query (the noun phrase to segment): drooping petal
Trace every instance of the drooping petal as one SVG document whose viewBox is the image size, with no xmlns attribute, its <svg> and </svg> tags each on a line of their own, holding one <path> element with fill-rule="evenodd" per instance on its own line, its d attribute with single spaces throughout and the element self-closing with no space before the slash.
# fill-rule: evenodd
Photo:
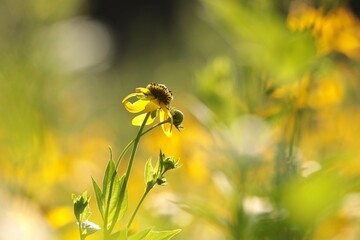
<svg viewBox="0 0 360 240">
<path fill-rule="evenodd" d="M 168 123 L 162 124 L 161 126 L 166 136 L 171 137 L 172 135 L 172 127 L 173 123 L 172 116 L 169 110 L 167 109 L 164 110 L 163 108 L 161 109 L 160 110 L 160 122 L 162 122 L 168 120 L 170 117 L 170 122 Z"/>
<path fill-rule="evenodd" d="M 148 113 L 144 113 L 142 114 L 141 114 L 137 116 L 132 119 L 132 125 L 137 126 L 141 126 L 147 114 Z M 154 121 L 156 117 L 156 114 L 150 114 L 150 115 L 146 123 L 146 125 L 152 124 Z"/>
<path fill-rule="evenodd" d="M 122 104 L 123 103 L 132 97 L 134 97 L 138 95 L 140 93 L 133 93 L 128 95 L 122 100 Z"/>
<path fill-rule="evenodd" d="M 143 98 L 147 98 L 149 97 L 153 98 L 152 94 L 150 90 L 146 88 L 137 88 L 135 89 L 136 93 L 140 94 L 139 93 L 145 97 Z"/>
<path fill-rule="evenodd" d="M 150 102 L 149 100 L 138 100 L 133 103 L 132 103 L 129 101 L 125 101 L 124 104 L 125 108 L 130 112 L 133 113 L 137 113 L 143 111 Z"/>
</svg>

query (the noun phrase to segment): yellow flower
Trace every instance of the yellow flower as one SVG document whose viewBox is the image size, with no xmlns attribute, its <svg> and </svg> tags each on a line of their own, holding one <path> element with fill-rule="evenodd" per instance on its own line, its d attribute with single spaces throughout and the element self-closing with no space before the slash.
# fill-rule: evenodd
<svg viewBox="0 0 360 240">
<path fill-rule="evenodd" d="M 357 18 L 349 9 L 342 7 L 336 8 L 329 12 L 324 12 L 323 9 L 316 9 L 307 5 L 303 2 L 300 1 L 292 10 L 291 8 L 288 18 L 288 25 L 293 31 L 300 30 L 310 29 L 312 34 L 315 38 L 317 45 L 319 54 L 324 55 L 332 51 L 337 51 L 343 53 L 351 58 L 360 59 L 360 30 L 359 32 L 360 22 Z"/>
<path fill-rule="evenodd" d="M 146 125 L 152 124 L 159 113 L 160 118 L 160 122 L 169 121 L 161 125 L 164 132 L 168 137 L 172 137 L 172 131 L 173 119 L 172 115 L 170 111 L 170 104 L 173 99 L 172 93 L 164 84 L 149 83 L 146 88 L 136 88 L 135 93 L 130 94 L 124 98 L 122 102 L 127 110 L 132 113 L 136 113 L 145 112 L 137 116 L 132 119 L 132 124 L 135 126 L 140 126 L 143 122 L 147 113 L 151 113 L 146 123 Z M 129 100 L 135 96 L 138 100 L 132 103 Z"/>
</svg>

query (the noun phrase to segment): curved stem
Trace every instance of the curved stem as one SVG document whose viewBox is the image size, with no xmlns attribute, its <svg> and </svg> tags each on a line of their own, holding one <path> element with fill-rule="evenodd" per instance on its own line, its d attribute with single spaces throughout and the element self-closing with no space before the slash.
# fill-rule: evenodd
<svg viewBox="0 0 360 240">
<path fill-rule="evenodd" d="M 119 169 L 118 168 L 120 164 L 122 159 L 133 143 L 135 142 L 136 138 L 135 138 L 128 143 L 119 156 L 116 163 L 115 169 Z M 145 131 L 143 133 L 142 131 L 140 136 L 142 136 L 149 132 L 157 127 L 161 126 L 163 124 L 170 122 L 168 118 L 167 120 L 164 121 L 156 124 Z"/>
<path fill-rule="evenodd" d="M 112 176 L 110 185 L 109 194 L 105 216 L 105 226 L 107 226 L 108 217 L 108 213 L 110 204 L 111 196 L 112 198 L 113 185 L 115 178 L 117 174 L 117 168 L 120 163 L 121 158 L 122 158 L 131 145 L 134 144 L 133 150 L 131 154 L 128 166 L 125 177 L 124 178 L 124 182 L 121 187 L 120 194 L 125 194 L 126 188 L 127 188 L 127 184 L 131 170 L 136 153 L 140 138 L 141 138 L 143 130 L 149 117 L 151 113 L 149 113 L 151 112 L 147 113 L 141 125 L 137 135 L 136 138 L 129 143 L 122 152 L 116 164 L 116 167 L 114 171 Z M 104 239 L 108 239 L 107 238 L 111 233 L 115 225 L 113 222 L 109 228 L 105 227 L 104 232 Z M 117 208 L 116 211 L 115 216 L 118 216 L 120 209 L 121 208 Z"/>
<path fill-rule="evenodd" d="M 123 186 L 126 190 L 128 180 L 129 178 L 132 167 L 137 150 L 140 138 L 141 138 L 142 134 L 142 132 L 151 113 L 152 112 L 148 112 L 145 117 L 143 122 L 135 139 L 134 140 L 134 144 L 132 152 L 130 158 L 128 166 L 124 180 L 124 182 Z"/>
<path fill-rule="evenodd" d="M 127 225 L 128 230 L 131 225 L 141 205 L 149 192 L 150 192 L 151 188 L 147 187 L 142 197 L 136 207 L 136 208 L 133 213 Z"/>
</svg>

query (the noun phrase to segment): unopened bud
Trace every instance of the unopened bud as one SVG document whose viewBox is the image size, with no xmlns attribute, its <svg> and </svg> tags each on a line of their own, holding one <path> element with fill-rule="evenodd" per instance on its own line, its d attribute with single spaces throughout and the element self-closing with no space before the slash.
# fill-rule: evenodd
<svg viewBox="0 0 360 240">
<path fill-rule="evenodd" d="M 174 108 L 171 112 L 173 119 L 173 123 L 176 128 L 180 131 L 182 128 L 183 130 L 183 126 L 181 125 L 184 119 L 184 114 L 179 110 L 175 109 Z"/>
</svg>

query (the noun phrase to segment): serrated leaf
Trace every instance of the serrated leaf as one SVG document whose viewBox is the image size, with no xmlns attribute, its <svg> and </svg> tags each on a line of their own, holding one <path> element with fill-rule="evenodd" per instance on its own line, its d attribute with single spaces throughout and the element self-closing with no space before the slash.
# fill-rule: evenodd
<svg viewBox="0 0 360 240">
<path fill-rule="evenodd" d="M 175 236 L 177 234 L 182 230 L 180 229 L 175 229 L 177 230 L 163 231 L 150 231 L 148 234 L 143 240 L 168 240 Z"/>
<path fill-rule="evenodd" d="M 147 228 L 149 229 L 145 229 L 132 235 L 127 239 L 129 240 L 141 240 L 146 239 L 146 236 L 151 232 L 152 228 Z"/>
<path fill-rule="evenodd" d="M 93 178 L 92 177 L 92 181 L 94 190 L 96 197 L 96 199 L 98 207 L 99 210 L 103 220 L 104 220 L 103 203 L 103 197 L 102 192 L 100 188 Z"/>
<path fill-rule="evenodd" d="M 151 158 L 149 158 L 146 163 L 145 166 L 144 173 L 145 181 L 145 185 L 149 184 L 148 183 L 153 181 L 154 179 L 154 170 L 151 162 Z"/>
</svg>

